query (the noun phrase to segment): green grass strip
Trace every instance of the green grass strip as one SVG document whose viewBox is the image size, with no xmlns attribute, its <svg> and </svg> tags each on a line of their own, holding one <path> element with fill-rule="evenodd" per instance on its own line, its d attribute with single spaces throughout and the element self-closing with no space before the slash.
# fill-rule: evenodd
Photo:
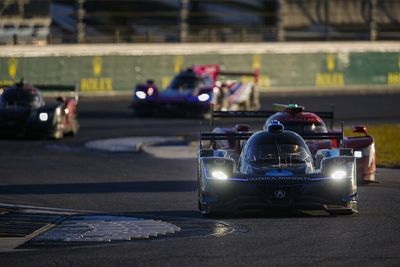
<svg viewBox="0 0 400 267">
<path fill-rule="evenodd" d="M 400 168 L 400 125 L 394 124 L 382 124 L 380 125 L 367 125 L 367 130 L 370 135 L 374 137 L 376 150 L 377 162 L 378 167 Z M 353 133 L 350 128 L 345 128 L 345 136 L 354 136 L 357 135 Z"/>
</svg>

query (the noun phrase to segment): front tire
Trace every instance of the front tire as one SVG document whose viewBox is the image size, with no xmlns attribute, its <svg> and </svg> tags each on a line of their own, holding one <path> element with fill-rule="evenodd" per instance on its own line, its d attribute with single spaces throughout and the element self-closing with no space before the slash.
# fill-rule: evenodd
<svg viewBox="0 0 400 267">
<path fill-rule="evenodd" d="M 212 205 L 210 204 L 203 204 L 199 202 L 198 205 L 199 205 L 199 209 L 203 217 L 211 217 L 216 215 L 215 211 L 214 210 Z"/>
<path fill-rule="evenodd" d="M 201 192 L 199 190 L 198 192 L 198 208 L 202 215 L 202 216 L 207 217 L 211 216 L 214 213 L 213 208 L 211 204 L 207 204 L 203 202 L 203 197 Z"/>
<path fill-rule="evenodd" d="M 329 209 L 329 208 L 326 210 L 329 214 L 334 216 L 337 215 L 351 215 L 358 212 L 358 202 L 354 200 L 350 200 L 352 201 L 347 202 L 346 206 L 341 208 L 333 208 Z"/>
</svg>

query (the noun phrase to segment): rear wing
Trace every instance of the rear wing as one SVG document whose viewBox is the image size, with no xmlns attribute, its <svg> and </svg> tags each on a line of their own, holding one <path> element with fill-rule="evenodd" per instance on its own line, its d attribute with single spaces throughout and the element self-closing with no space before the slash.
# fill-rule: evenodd
<svg viewBox="0 0 400 267">
<path fill-rule="evenodd" d="M 209 141 L 218 140 L 245 140 L 249 139 L 252 134 L 253 136 L 253 133 L 252 132 L 240 133 L 212 133 L 208 132 L 206 133 L 201 133 L 200 136 L 200 140 L 211 140 Z"/>
<path fill-rule="evenodd" d="M 261 110 L 259 111 L 213 111 L 213 114 L 214 118 L 238 118 L 242 117 L 249 118 L 266 118 L 278 112 L 274 110 Z M 316 114 L 318 116 L 323 119 L 334 119 L 334 112 L 324 111 L 325 112 L 315 111 L 306 111 L 308 112 Z"/>
<path fill-rule="evenodd" d="M 219 71 L 218 75 L 236 76 L 249 76 L 254 77 L 254 83 L 257 84 L 259 80 L 260 73 L 258 69 L 257 69 L 252 72 L 248 72 L 234 71 Z"/>
<path fill-rule="evenodd" d="M 266 110 L 262 111 L 212 111 L 212 114 L 214 118 L 266 118 L 276 113 L 276 111 L 271 111 Z"/>
<path fill-rule="evenodd" d="M 254 83 L 258 83 L 260 73 L 259 69 L 255 69 L 253 72 L 237 71 L 221 71 L 220 69 L 220 65 L 216 64 L 205 64 L 201 65 L 195 65 L 190 68 L 196 73 L 200 75 L 204 74 L 205 73 L 211 76 L 215 82 L 217 79 L 218 75 L 239 76 L 250 76 L 254 77 Z"/>
<path fill-rule="evenodd" d="M 213 127 L 215 118 L 264 118 L 266 119 L 272 115 L 278 112 L 277 110 L 271 110 L 249 111 L 213 111 L 211 108 L 210 125 L 212 127 Z M 330 127 L 332 130 L 334 123 L 334 112 L 332 111 L 306 111 L 312 113 L 313 113 L 320 117 L 321 119 L 325 119 L 330 120 Z"/>
<path fill-rule="evenodd" d="M 227 140 L 231 139 L 236 140 L 246 140 L 250 138 L 254 133 L 253 132 L 239 133 L 218 133 L 204 132 L 200 134 L 200 139 L 203 140 Z M 342 130 L 341 132 L 323 133 L 314 133 L 300 134 L 300 135 L 303 139 L 312 140 L 317 140 L 332 139 L 341 140 L 344 138 Z"/>
<path fill-rule="evenodd" d="M 340 132 L 322 133 L 314 133 L 300 134 L 300 135 L 303 139 L 310 140 L 322 140 L 327 139 L 325 140 L 331 139 L 342 140 L 344 139 L 344 135 L 343 130 Z"/>
<path fill-rule="evenodd" d="M 237 133 L 217 133 L 207 132 L 204 132 L 200 133 L 200 148 L 202 148 L 202 141 L 205 140 L 209 141 L 226 140 L 247 140 L 254 134 L 253 132 Z M 344 139 L 343 126 L 342 124 L 342 128 L 341 132 L 323 133 L 314 133 L 300 134 L 301 137 L 306 140 L 339 140 L 342 145 L 342 140 Z"/>
<path fill-rule="evenodd" d="M 200 135 L 200 149 L 203 149 L 203 142 L 201 141 L 211 141 L 210 146 L 211 149 L 213 147 L 213 143 L 214 141 L 223 140 L 237 140 L 239 141 L 244 140 L 248 140 L 253 133 L 249 132 L 243 133 L 219 133 L 205 132 L 201 132 Z"/>
<path fill-rule="evenodd" d="M 77 101 L 79 100 L 79 86 L 77 85 L 62 85 L 56 84 L 58 85 L 46 84 L 43 85 L 39 84 L 34 84 L 33 86 L 37 88 L 46 95 L 56 95 L 65 94 L 72 97 Z"/>
<path fill-rule="evenodd" d="M 212 106 L 210 110 L 210 131 L 212 130 L 214 126 L 214 122 L 215 118 L 265 118 L 265 119 L 272 115 L 276 113 L 276 111 L 266 111 L 268 110 L 260 111 L 214 111 Z"/>
</svg>

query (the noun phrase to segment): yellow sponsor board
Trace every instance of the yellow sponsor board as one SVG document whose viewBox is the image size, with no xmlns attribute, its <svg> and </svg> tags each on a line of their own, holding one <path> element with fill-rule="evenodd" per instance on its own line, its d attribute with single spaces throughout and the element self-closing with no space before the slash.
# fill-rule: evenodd
<svg viewBox="0 0 400 267">
<path fill-rule="evenodd" d="M 315 77 L 315 85 L 318 86 L 344 86 L 345 84 L 345 82 L 344 73 L 340 72 L 331 72 L 327 73 L 317 73 Z"/>
<path fill-rule="evenodd" d="M 259 87 L 264 89 L 265 88 L 269 88 L 271 85 L 270 79 L 268 75 L 264 75 L 264 74 L 259 76 L 259 84 L 258 82 Z"/>
<path fill-rule="evenodd" d="M 16 58 L 10 58 L 7 63 L 8 63 L 8 74 L 10 78 L 15 78 L 17 73 L 18 61 Z"/>
<path fill-rule="evenodd" d="M 0 88 L 2 88 L 10 86 L 14 84 L 14 81 L 12 80 L 0 80 Z"/>
<path fill-rule="evenodd" d="M 113 89 L 113 79 L 110 77 L 103 77 L 101 78 L 82 78 L 81 80 L 80 87 L 80 91 L 85 92 L 97 92 L 112 91 Z"/>
<path fill-rule="evenodd" d="M 252 69 L 255 70 L 260 70 L 262 62 L 262 58 L 261 55 L 257 54 L 255 54 L 254 56 L 253 54 L 252 61 Z"/>
<path fill-rule="evenodd" d="M 175 73 L 178 73 L 183 70 L 184 61 L 184 57 L 181 55 L 179 55 L 175 57 L 175 61 L 174 68 Z"/>
<path fill-rule="evenodd" d="M 171 79 L 173 78 L 169 76 L 163 76 L 162 79 L 162 88 L 158 88 L 160 89 L 167 88 L 170 83 Z"/>
<path fill-rule="evenodd" d="M 389 72 L 387 76 L 387 81 L 388 85 L 400 85 L 400 72 Z"/>
<path fill-rule="evenodd" d="M 334 54 L 328 54 L 326 60 L 326 67 L 329 72 L 331 72 L 335 70 L 336 60 L 336 59 Z"/>
<path fill-rule="evenodd" d="M 101 57 L 97 56 L 92 59 L 92 66 L 94 75 L 97 76 L 101 75 L 102 71 L 103 59 Z"/>
</svg>

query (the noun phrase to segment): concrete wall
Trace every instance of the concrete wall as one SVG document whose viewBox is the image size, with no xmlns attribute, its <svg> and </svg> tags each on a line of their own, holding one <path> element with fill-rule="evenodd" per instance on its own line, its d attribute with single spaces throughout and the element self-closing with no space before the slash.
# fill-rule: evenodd
<svg viewBox="0 0 400 267">
<path fill-rule="evenodd" d="M 66 85 L 77 84 L 82 92 L 89 93 L 109 92 L 120 93 L 128 93 L 136 84 L 153 78 L 160 87 L 165 87 L 176 72 L 183 68 L 196 64 L 218 63 L 226 71 L 248 71 L 254 69 L 261 69 L 260 86 L 262 90 L 276 91 L 288 89 L 297 90 L 309 89 L 320 90 L 332 88 L 354 89 L 383 88 L 400 88 L 400 43 L 394 43 L 360 43 L 356 44 L 342 43 L 331 44 L 327 43 L 301 44 L 264 44 L 242 45 L 229 44 L 215 45 L 202 44 L 190 45 L 159 45 L 147 46 L 133 45 L 115 46 L 111 45 L 93 46 L 62 46 L 38 48 L 20 47 L 5 47 L 0 50 L 0 86 L 8 85 L 22 77 L 34 84 L 47 85 Z M 246 80 L 251 77 L 241 77 Z"/>
</svg>

